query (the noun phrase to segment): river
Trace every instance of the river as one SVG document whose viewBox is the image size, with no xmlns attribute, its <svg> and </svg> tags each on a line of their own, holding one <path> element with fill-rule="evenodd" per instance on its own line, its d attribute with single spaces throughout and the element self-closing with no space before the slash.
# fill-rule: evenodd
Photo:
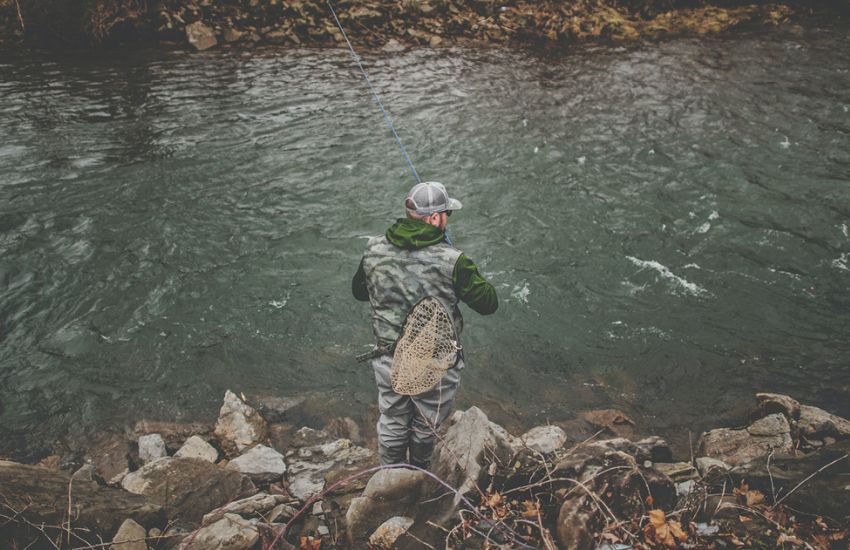
<svg viewBox="0 0 850 550">
<path fill-rule="evenodd" d="M 494 419 L 514 428 L 564 420 L 585 409 L 616 407 L 633 417 L 640 428 L 686 442 L 689 432 L 741 421 L 757 391 L 781 391 L 848 417 L 850 413 L 850 33 L 845 26 L 811 24 L 629 46 L 579 47 L 556 56 L 507 49 L 422 49 L 399 52 L 361 51 L 365 64 L 423 178 L 441 181 L 465 204 L 449 224 L 456 244 L 478 263 L 500 294 L 500 310 L 487 318 L 465 309 L 467 363 L 457 406 L 479 405 Z M 308 396 L 304 422 L 344 413 L 362 421 L 377 398 L 372 374 L 352 359 L 371 345 L 368 306 L 352 299 L 349 284 L 368 236 L 382 233 L 402 211 L 402 199 L 414 180 L 346 51 L 305 49 L 191 54 L 159 51 L 0 55 L 0 455 L 33 456 L 145 418 L 213 421 L 226 388 L 252 395 Z"/>
</svg>

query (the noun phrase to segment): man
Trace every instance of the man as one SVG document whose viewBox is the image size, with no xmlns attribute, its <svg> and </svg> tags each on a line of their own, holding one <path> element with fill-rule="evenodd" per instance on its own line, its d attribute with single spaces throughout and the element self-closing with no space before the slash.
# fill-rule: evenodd
<svg viewBox="0 0 850 550">
<path fill-rule="evenodd" d="M 498 307 L 498 299 L 494 288 L 481 275 L 472 260 L 449 244 L 445 231 L 452 212 L 463 207 L 459 201 L 450 197 L 442 183 L 425 182 L 415 185 L 409 192 L 405 202 L 407 217 L 399 220 L 382 236 L 370 239 L 352 283 L 352 291 L 356 300 L 371 302 L 373 329 L 379 348 L 390 349 L 400 337 L 407 314 L 424 297 L 437 297 L 450 312 L 458 338 L 464 325 L 458 305 L 461 300 L 478 313 L 485 315 L 494 313 Z M 462 356 L 433 389 L 414 396 L 400 395 L 393 391 L 390 378 L 391 354 L 384 354 L 373 359 L 372 363 L 379 392 L 380 418 L 378 424 L 379 454 L 382 465 L 408 462 L 418 467 L 429 468 L 436 430 L 449 415 L 460 378 L 460 371 L 464 366 Z"/>
</svg>

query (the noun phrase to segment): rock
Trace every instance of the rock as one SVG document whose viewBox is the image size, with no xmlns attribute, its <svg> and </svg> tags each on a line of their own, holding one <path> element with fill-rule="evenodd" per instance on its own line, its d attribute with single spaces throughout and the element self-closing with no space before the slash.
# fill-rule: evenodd
<svg viewBox="0 0 850 550">
<path fill-rule="evenodd" d="M 354 420 L 349 417 L 334 418 L 323 430 L 337 438 L 343 438 L 351 440 L 353 444 L 360 445 L 363 443 L 363 439 L 361 435 L 359 426 Z"/>
<path fill-rule="evenodd" d="M 390 52 L 393 53 L 403 51 L 405 50 L 405 46 L 401 44 L 398 40 L 393 38 L 389 40 L 383 45 L 381 49 L 386 52 Z"/>
<path fill-rule="evenodd" d="M 653 467 L 667 476 L 675 482 L 680 482 L 699 478 L 699 474 L 692 464 L 683 462 L 676 462 L 674 463 L 655 463 Z"/>
<path fill-rule="evenodd" d="M 277 423 L 289 420 L 290 412 L 304 403 L 305 397 L 288 397 L 266 396 L 251 396 L 247 402 L 253 407 L 270 423 Z"/>
<path fill-rule="evenodd" d="M 795 420 L 800 418 L 801 408 L 799 402 L 786 395 L 767 393 L 757 393 L 756 396 L 758 408 L 763 415 L 778 413 L 784 414 L 790 420 Z"/>
<path fill-rule="evenodd" d="M 513 454 L 510 435 L 501 427 L 489 421 L 486 415 L 478 407 L 472 407 L 466 411 L 457 411 L 450 417 L 445 434 L 436 444 L 433 456 L 433 469 L 436 475 L 451 486 L 457 488 L 461 494 L 470 493 L 485 481 L 491 463 L 507 464 Z"/>
<path fill-rule="evenodd" d="M 174 456 L 180 458 L 198 458 L 210 462 L 215 463 L 218 458 L 218 451 L 203 439 L 199 436 L 191 436 L 175 454 Z"/>
<path fill-rule="evenodd" d="M 223 36 L 223 40 L 228 43 L 232 43 L 238 41 L 243 37 L 244 33 L 231 27 L 225 30 Z"/>
<path fill-rule="evenodd" d="M 113 485 L 118 485 L 129 470 L 130 443 L 123 438 L 117 437 L 112 437 L 97 444 L 89 451 L 88 458 L 94 468 L 94 473 L 108 484 Z"/>
<path fill-rule="evenodd" d="M 313 503 L 312 511 L 312 515 L 316 515 L 316 516 L 325 514 L 324 513 L 323 506 L 323 502 L 320 500 Z"/>
<path fill-rule="evenodd" d="M 358 6 L 348 10 L 347 14 L 349 19 L 351 19 L 360 24 L 368 26 L 377 24 L 383 20 L 383 15 L 381 11 L 363 6 Z"/>
<path fill-rule="evenodd" d="M 207 526 L 200 529 L 191 541 L 187 540 L 182 548 L 186 550 L 205 550 L 209 549 L 224 550 L 249 550 L 259 541 L 259 534 L 256 521 L 248 521 L 235 514 L 225 514 L 223 518 Z"/>
<path fill-rule="evenodd" d="M 249 406 L 232 392 L 228 390 L 226 392 L 214 433 L 226 453 L 231 456 L 237 454 L 247 448 L 263 441 L 267 436 L 268 428 L 265 420 L 258 414 L 256 410 Z"/>
<path fill-rule="evenodd" d="M 146 529 L 131 519 L 127 519 L 121 525 L 112 540 L 112 544 L 108 550 L 147 550 L 147 546 L 146 542 L 147 534 Z"/>
<path fill-rule="evenodd" d="M 719 459 L 734 467 L 767 455 L 772 450 L 789 453 L 793 450 L 793 442 L 788 421 L 784 415 L 775 413 L 758 420 L 746 428 L 742 429 L 732 429 L 722 428 L 703 433 L 700 439 L 698 447 L 698 456 L 706 456 Z"/>
<path fill-rule="evenodd" d="M 286 472 L 286 465 L 283 455 L 271 448 L 264 445 L 257 445 L 242 455 L 230 461 L 225 468 L 235 470 L 247 475 L 254 481 L 270 481 L 278 479 Z"/>
<path fill-rule="evenodd" d="M 606 522 L 599 511 L 599 505 L 595 499 L 604 503 L 616 517 L 631 517 L 642 515 L 647 497 L 652 496 L 653 508 L 670 509 L 676 503 L 676 493 L 674 484 L 666 475 L 654 469 L 641 468 L 633 456 L 605 445 L 603 441 L 579 447 L 561 460 L 549 474 L 554 479 L 570 479 L 582 483 L 586 490 L 574 492 L 575 482 L 558 481 L 570 494 L 561 504 L 556 525 L 557 536 L 562 548 L 579 549 L 594 549 L 594 534 Z M 560 489 L 556 484 L 552 490 L 556 492 Z"/>
<path fill-rule="evenodd" d="M 802 405 L 798 425 L 800 432 L 807 437 L 812 438 L 823 438 L 827 436 L 841 439 L 850 437 L 850 421 L 835 415 L 829 413 L 816 407 Z"/>
<path fill-rule="evenodd" d="M 209 49 L 217 45 L 217 40 L 213 29 L 199 20 L 186 26 L 185 31 L 187 40 L 197 51 L 201 51 Z"/>
<path fill-rule="evenodd" d="M 703 478 L 715 473 L 724 473 L 730 470 L 731 466 L 720 460 L 708 457 L 698 457 L 695 461 L 697 470 Z"/>
<path fill-rule="evenodd" d="M 563 447 L 567 439 L 565 432 L 560 427 L 548 425 L 535 427 L 519 437 L 519 441 L 525 446 L 535 451 L 545 454 L 551 453 Z"/>
<path fill-rule="evenodd" d="M 57 455 L 51 455 L 44 458 L 37 463 L 37 466 L 49 469 L 58 470 L 61 457 Z"/>
<path fill-rule="evenodd" d="M 236 471 L 223 469 L 202 459 L 166 457 L 148 464 L 138 470 L 127 475 L 122 482 L 122 488 L 132 493 L 145 495 L 168 509 L 169 516 L 183 519 L 194 524 L 199 523 L 205 513 L 232 500 L 255 493 L 256 489 L 250 479 Z"/>
<path fill-rule="evenodd" d="M 633 433 L 635 424 L 634 421 L 621 411 L 614 409 L 597 410 L 585 411 L 579 414 L 579 417 L 593 426 L 598 429 L 604 429 L 614 435 L 624 437 L 628 437 Z"/>
<path fill-rule="evenodd" d="M 173 452 L 177 450 L 184 444 L 186 440 L 194 435 L 209 435 L 212 431 L 212 426 L 204 423 L 185 423 L 169 422 L 146 420 L 141 420 L 136 423 L 134 427 L 133 434 L 137 437 L 148 434 L 160 434 L 165 442 L 166 448 Z"/>
<path fill-rule="evenodd" d="M 317 528 L 317 533 L 321 538 L 330 534 L 330 531 L 327 525 L 323 524 L 320 523 Z"/>
<path fill-rule="evenodd" d="M 146 527 L 163 526 L 167 520 L 163 507 L 148 497 L 126 493 L 121 490 L 86 482 L 80 483 L 71 484 L 74 519 L 75 533 L 84 534 L 83 528 L 91 531 L 87 535 L 93 543 L 109 540 L 123 522 L 128 518 Z M 0 503 L 0 512 L 7 514 L 13 509 L 27 520 L 35 524 L 61 525 L 67 518 L 68 494 L 70 476 L 66 473 L 13 462 L 0 460 L 0 485 L 4 496 Z M 32 540 L 28 538 L 24 546 Z M 6 544 L 13 542 L 7 539 Z"/>
<path fill-rule="evenodd" d="M 696 484 L 693 479 L 689 479 L 675 484 L 676 493 L 678 497 L 685 497 L 691 494 L 694 489 Z"/>
<path fill-rule="evenodd" d="M 727 474 L 736 486 L 745 481 L 750 488 L 761 491 L 770 501 L 773 494 L 778 499 L 788 495 L 783 502 L 791 508 L 804 514 L 816 516 L 846 517 L 850 506 L 850 440 L 843 440 L 806 455 L 790 455 L 776 454 L 772 457 L 769 469 L 766 460 L 762 457 L 747 464 L 736 467 Z"/>
<path fill-rule="evenodd" d="M 139 460 L 143 465 L 163 457 L 167 456 L 164 439 L 158 434 L 150 434 L 141 436 L 138 441 L 139 453 Z"/>
<path fill-rule="evenodd" d="M 280 30 L 275 30 L 265 34 L 264 37 L 265 41 L 270 44 L 281 45 L 286 44 L 289 35 L 286 31 Z"/>
<path fill-rule="evenodd" d="M 299 500 L 304 501 L 323 490 L 328 480 L 328 475 L 337 479 L 377 464 L 377 456 L 372 450 L 353 445 L 347 438 L 326 443 L 296 448 L 288 453 L 287 487 L 290 493 Z M 305 441 L 328 436 L 324 432 L 298 430 L 295 440 Z M 349 487 L 342 490 L 355 490 Z"/>
<path fill-rule="evenodd" d="M 376 548 L 386 550 L 390 550 L 396 547 L 396 543 L 399 538 L 407 532 L 414 522 L 412 518 L 400 516 L 394 516 L 383 523 L 377 528 L 369 538 L 369 544 Z"/>
<path fill-rule="evenodd" d="M 274 521 L 289 511 L 287 508 L 281 508 L 272 520 L 267 513 L 281 506 L 286 506 L 284 503 L 290 500 L 286 497 L 281 495 L 272 495 L 264 493 L 259 493 L 250 497 L 232 502 L 221 508 L 204 515 L 202 522 L 203 525 L 208 525 L 217 521 L 224 517 L 225 514 L 237 514 L 243 516 L 266 516 L 267 521 Z M 296 512 L 294 510 L 290 517 Z"/>
<path fill-rule="evenodd" d="M 86 463 L 73 473 L 72 478 L 75 483 L 80 482 L 87 482 L 96 483 L 94 466 L 90 463 Z"/>
<path fill-rule="evenodd" d="M 430 489 L 429 478 L 424 472 L 400 468 L 377 471 L 369 481 L 361 496 L 353 499 L 346 513 L 346 523 L 348 527 L 349 547 L 354 548 L 362 547 L 368 536 L 385 521 L 394 516 L 416 517 L 420 502 L 426 499 Z"/>
</svg>

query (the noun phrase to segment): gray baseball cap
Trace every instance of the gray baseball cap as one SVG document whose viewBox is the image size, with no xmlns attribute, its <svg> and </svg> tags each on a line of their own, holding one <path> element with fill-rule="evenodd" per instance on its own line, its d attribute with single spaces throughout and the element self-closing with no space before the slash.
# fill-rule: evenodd
<svg viewBox="0 0 850 550">
<path fill-rule="evenodd" d="M 458 210 L 462 208 L 462 203 L 454 198 L 450 198 L 443 184 L 438 182 L 422 182 L 412 187 L 409 192 L 406 199 L 405 204 L 408 209 L 413 210 L 420 215 L 428 215 L 440 212 L 447 211 Z"/>
</svg>

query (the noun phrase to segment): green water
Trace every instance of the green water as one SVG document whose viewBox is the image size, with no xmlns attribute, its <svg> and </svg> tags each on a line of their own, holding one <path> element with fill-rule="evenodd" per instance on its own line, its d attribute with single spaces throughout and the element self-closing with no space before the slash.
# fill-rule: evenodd
<svg viewBox="0 0 850 550">
<path fill-rule="evenodd" d="M 361 53 L 422 178 L 443 181 L 466 207 L 450 219 L 453 238 L 498 288 L 502 307 L 490 318 L 465 310 L 467 360 L 459 406 L 479 405 L 498 421 L 516 428 L 571 418 L 581 409 L 618 407 L 644 427 L 674 439 L 741 418 L 757 390 L 787 392 L 807 402 L 850 416 L 850 45 L 848 29 L 813 25 L 635 46 L 580 48 L 554 58 L 516 51 L 460 49 Z M 23 55 L 0 56 L 0 454 L 23 455 L 145 418 L 212 421 L 226 388 L 250 394 L 308 395 L 316 417 L 343 413 L 362 419 L 376 398 L 372 373 L 351 359 L 371 344 L 367 306 L 352 300 L 349 284 L 368 236 L 380 233 L 401 213 L 401 202 L 413 178 L 350 60 L 342 49 L 250 52 Z"/>
</svg>

